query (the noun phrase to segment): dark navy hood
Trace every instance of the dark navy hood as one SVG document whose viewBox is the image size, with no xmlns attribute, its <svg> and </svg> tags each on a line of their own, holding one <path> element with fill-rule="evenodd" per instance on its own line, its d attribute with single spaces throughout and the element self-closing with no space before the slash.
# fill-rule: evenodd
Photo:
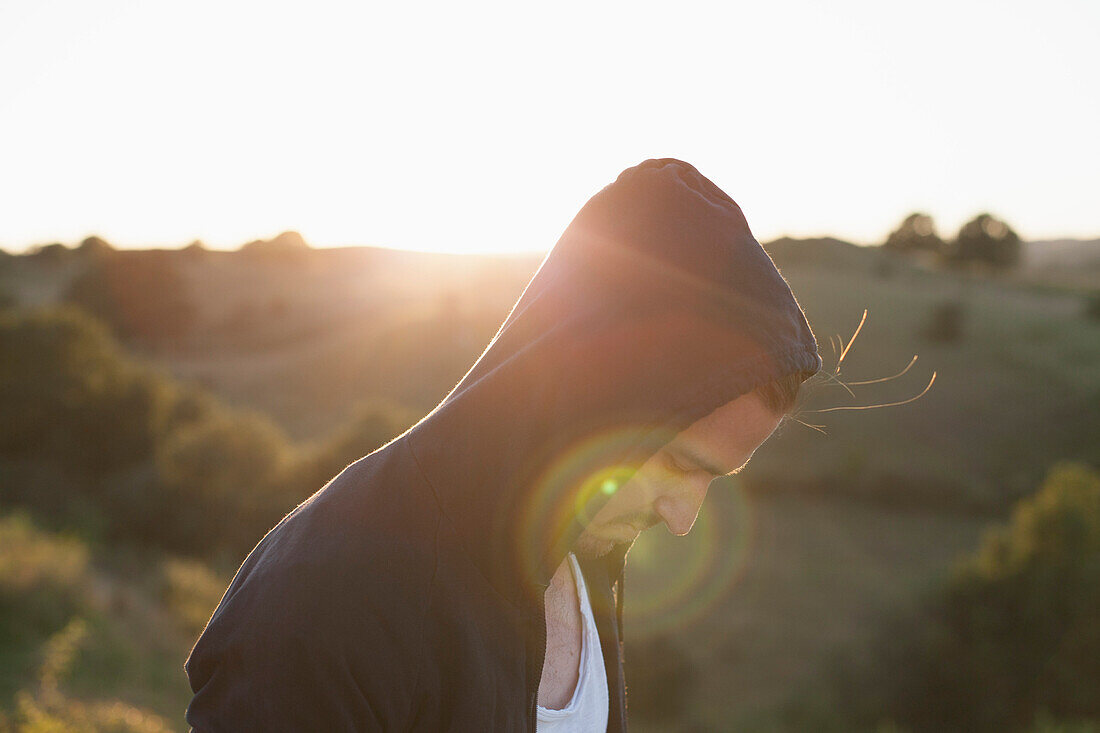
<svg viewBox="0 0 1100 733">
<path fill-rule="evenodd" d="M 821 368 L 818 345 L 801 308 L 772 261 L 753 236 L 737 203 L 692 166 L 676 159 L 656 159 L 630 168 L 589 200 L 550 251 L 484 353 L 444 400 L 404 436 L 463 548 L 501 595 L 518 604 L 535 599 L 594 512 L 644 461 L 688 425 L 764 382 L 796 372 L 808 378 Z M 626 547 L 612 555 L 621 569 Z"/>
</svg>

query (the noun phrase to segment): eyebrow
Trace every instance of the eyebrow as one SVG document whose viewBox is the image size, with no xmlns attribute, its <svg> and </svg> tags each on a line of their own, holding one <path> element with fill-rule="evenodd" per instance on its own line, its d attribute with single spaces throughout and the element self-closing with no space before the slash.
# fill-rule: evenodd
<svg viewBox="0 0 1100 733">
<path fill-rule="evenodd" d="M 673 447 L 671 450 L 688 461 L 696 467 L 705 471 L 716 477 L 726 476 L 740 469 L 727 469 L 712 463 L 704 457 L 687 447 Z"/>
</svg>

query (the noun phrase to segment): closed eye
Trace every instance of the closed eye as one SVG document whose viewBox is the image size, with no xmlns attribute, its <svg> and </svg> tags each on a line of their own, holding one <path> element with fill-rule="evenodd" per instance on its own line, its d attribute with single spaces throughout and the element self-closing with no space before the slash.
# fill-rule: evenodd
<svg viewBox="0 0 1100 733">
<path fill-rule="evenodd" d="M 713 465 L 696 455 L 690 453 L 688 456 L 691 462 L 687 468 L 677 460 L 671 449 L 666 452 L 668 466 L 673 470 L 686 474 L 689 474 L 701 471 L 709 475 L 713 478 L 727 475 L 733 472 Z"/>
<path fill-rule="evenodd" d="M 692 472 L 692 470 L 683 466 L 675 459 L 671 453 L 666 453 L 666 463 L 670 469 L 680 473 L 687 474 Z"/>
</svg>

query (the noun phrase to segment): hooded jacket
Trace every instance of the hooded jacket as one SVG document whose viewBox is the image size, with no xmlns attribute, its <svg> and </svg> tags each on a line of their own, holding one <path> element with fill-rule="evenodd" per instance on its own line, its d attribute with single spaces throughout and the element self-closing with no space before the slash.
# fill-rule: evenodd
<svg viewBox="0 0 1100 733">
<path fill-rule="evenodd" d="M 822 367 L 816 340 L 792 292 L 752 234 L 737 203 L 693 167 L 675 159 L 658 159 L 628 169 L 586 203 L 542 263 L 485 351 L 455 388 L 423 420 L 383 447 L 353 463 L 271 528 L 243 562 L 184 665 L 194 695 L 185 716 L 196 733 L 267 731 L 532 731 L 546 641 L 543 592 L 583 527 L 617 485 L 685 427 L 766 381 L 797 372 L 807 379 Z M 626 700 L 622 658 L 623 573 L 628 545 L 602 558 L 581 561 L 609 677 L 609 732 L 626 730 Z"/>
</svg>

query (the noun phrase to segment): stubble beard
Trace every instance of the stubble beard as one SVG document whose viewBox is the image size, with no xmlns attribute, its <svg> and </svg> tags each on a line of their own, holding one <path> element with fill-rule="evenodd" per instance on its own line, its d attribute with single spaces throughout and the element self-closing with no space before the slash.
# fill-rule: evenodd
<svg viewBox="0 0 1100 733">
<path fill-rule="evenodd" d="M 574 554 L 580 557 L 586 557 L 592 559 L 597 559 L 602 558 L 609 554 L 614 548 L 616 543 L 611 540 L 590 535 L 587 533 L 582 533 L 577 539 L 574 544 Z"/>
<path fill-rule="evenodd" d="M 643 531 L 657 525 L 660 520 L 656 515 L 648 512 L 639 512 L 639 513 L 622 517 L 613 523 L 618 524 L 628 524 L 638 529 L 636 534 L 628 540 L 618 539 L 611 539 L 593 534 L 586 529 L 578 537 L 574 544 L 574 554 L 594 558 L 602 558 L 609 554 L 617 545 L 631 545 Z"/>
</svg>

